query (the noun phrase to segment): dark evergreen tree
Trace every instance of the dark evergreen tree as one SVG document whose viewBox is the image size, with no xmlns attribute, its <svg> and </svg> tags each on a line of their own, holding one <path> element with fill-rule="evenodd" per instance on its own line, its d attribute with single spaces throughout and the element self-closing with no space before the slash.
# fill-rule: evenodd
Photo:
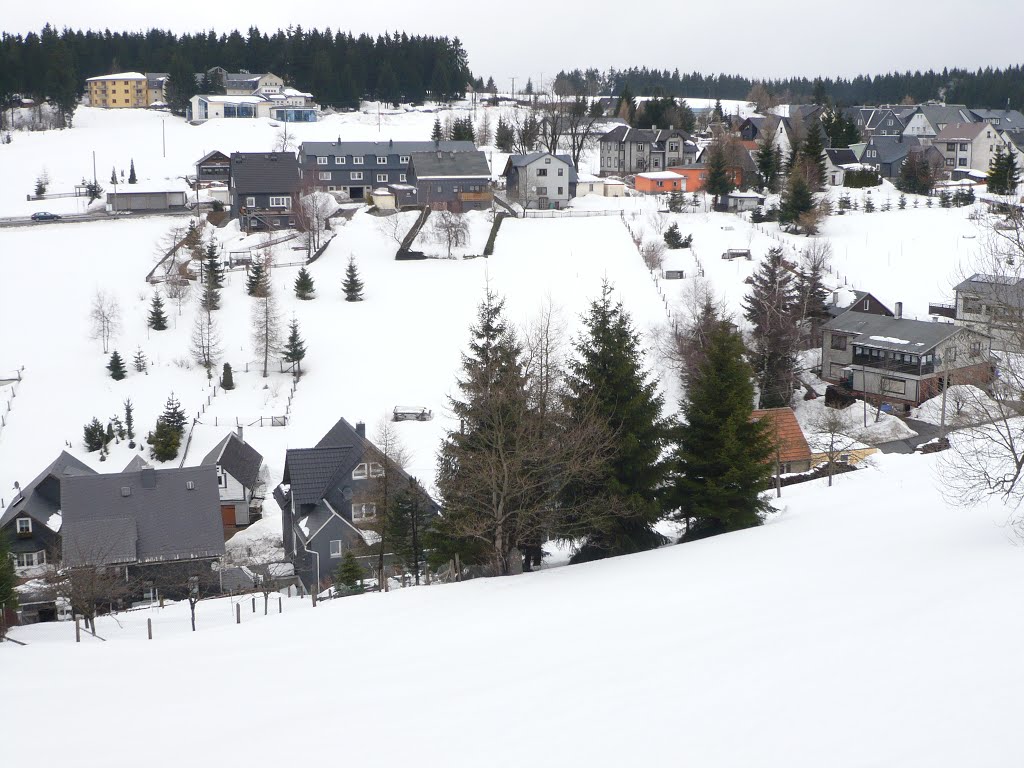
<svg viewBox="0 0 1024 768">
<path fill-rule="evenodd" d="M 431 134 L 431 140 L 435 142 L 439 142 L 444 139 L 444 134 L 440 118 L 436 116 Z"/>
<path fill-rule="evenodd" d="M 495 146 L 500 152 L 511 153 L 514 151 L 515 133 L 513 126 L 506 121 L 503 116 L 500 116 L 497 124 L 495 136 Z"/>
<path fill-rule="evenodd" d="M 101 450 L 105 443 L 105 431 L 100 421 L 95 417 L 83 427 L 83 439 L 85 447 L 88 452 L 93 452 Z"/>
<path fill-rule="evenodd" d="M 673 222 L 668 228 L 663 236 L 666 246 L 670 249 L 679 249 L 683 247 L 683 238 L 681 234 L 677 223 Z"/>
<path fill-rule="evenodd" d="M 865 213 L 871 213 L 875 212 L 876 208 L 872 196 L 869 192 L 864 198 L 864 202 L 863 209 Z"/>
<path fill-rule="evenodd" d="M 177 115 L 185 115 L 190 105 L 190 101 L 197 91 L 197 85 L 194 75 L 194 68 L 180 51 L 172 57 L 168 70 L 168 79 L 166 88 L 168 104 L 172 112 Z"/>
<path fill-rule="evenodd" d="M 704 186 L 704 191 L 713 196 L 713 204 L 715 208 L 719 207 L 720 199 L 731 192 L 735 188 L 730 176 L 724 147 L 720 141 L 715 141 L 707 150 L 708 158 L 706 162 L 707 176 Z"/>
<path fill-rule="evenodd" d="M 135 169 L 134 161 L 132 157 L 130 164 L 130 169 L 128 181 L 129 184 L 136 184 L 138 180 Z"/>
<path fill-rule="evenodd" d="M 114 350 L 106 367 L 112 379 L 119 381 L 124 379 L 126 375 L 124 363 L 118 352 Z"/>
<path fill-rule="evenodd" d="M 346 549 L 343 554 L 341 563 L 333 575 L 334 587 L 337 592 L 344 594 L 357 594 L 363 591 L 362 583 L 365 578 L 365 572 L 357 560 L 354 553 L 351 549 Z"/>
<path fill-rule="evenodd" d="M 801 324 L 805 348 L 816 348 L 820 345 L 823 324 L 832 318 L 828 311 L 829 291 L 824 282 L 825 261 L 812 255 L 796 275 L 795 290 L 798 314 Z"/>
<path fill-rule="evenodd" d="M 382 65 L 378 74 L 377 87 L 377 95 L 380 100 L 397 108 L 401 100 L 401 96 L 397 77 L 389 61 L 385 60 Z"/>
<path fill-rule="evenodd" d="M 118 183 L 118 179 L 116 169 L 112 167 L 112 171 L 110 181 L 111 186 L 116 186 Z"/>
<path fill-rule="evenodd" d="M 813 86 L 812 103 L 816 105 L 824 105 L 827 101 L 825 82 L 819 77 L 814 80 Z"/>
<path fill-rule="evenodd" d="M 799 307 L 792 275 L 783 263 L 783 253 L 781 247 L 771 249 L 752 278 L 751 292 L 743 300 L 744 316 L 753 326 L 751 337 L 753 366 L 760 390 L 760 408 L 786 407 L 790 404 L 795 384 L 796 354 L 799 337 L 797 323 L 799 319 Z"/>
<path fill-rule="evenodd" d="M 158 293 L 154 293 L 148 318 L 148 326 L 153 330 L 161 331 L 167 329 L 167 319 L 163 309 L 164 304 L 162 299 Z"/>
<path fill-rule="evenodd" d="M 246 283 L 246 293 L 250 296 L 260 298 L 264 298 L 268 295 L 270 290 L 269 275 L 264 267 L 262 263 L 256 262 L 250 266 L 248 276 Z"/>
<path fill-rule="evenodd" d="M 135 443 L 134 418 L 134 407 L 129 398 L 124 401 L 125 415 L 124 425 L 125 427 L 125 435 L 129 441 L 129 448 L 135 449 L 136 445 Z"/>
<path fill-rule="evenodd" d="M 177 431 L 179 435 L 183 435 L 187 421 L 187 417 L 179 402 L 172 392 L 165 404 L 165 408 L 160 418 L 164 422 Z"/>
<path fill-rule="evenodd" d="M 624 120 L 631 126 L 635 124 L 637 109 L 637 104 L 628 84 L 626 84 L 621 92 L 616 107 L 615 116 Z"/>
<path fill-rule="evenodd" d="M 177 456 L 183 434 L 162 417 L 157 420 L 154 430 L 147 437 L 147 442 L 150 446 L 151 458 L 163 462 L 173 460 Z"/>
<path fill-rule="evenodd" d="M 724 112 L 720 99 L 716 98 L 715 104 L 712 113 L 711 118 L 712 122 L 719 123 L 724 122 Z"/>
<path fill-rule="evenodd" d="M 755 154 L 755 161 L 761 181 L 762 186 L 772 193 L 778 191 L 778 177 L 780 170 L 778 164 L 778 156 L 774 131 L 765 131 Z"/>
<path fill-rule="evenodd" d="M 0 531 L 0 612 L 13 612 L 18 608 L 17 589 L 18 579 L 15 572 L 15 566 L 8 538 L 5 532 Z M 8 624 L 5 616 L 0 616 L 0 641 L 4 637 Z"/>
<path fill-rule="evenodd" d="M 996 145 L 995 153 L 990 161 L 987 180 L 987 191 L 992 194 L 1006 196 L 1015 194 L 1020 181 L 1015 154 L 1011 148 L 1010 152 L 1005 151 L 1001 143 Z"/>
<path fill-rule="evenodd" d="M 683 193 L 679 191 L 675 191 L 670 194 L 668 204 L 669 211 L 673 213 L 681 213 L 684 211 L 685 203 Z"/>
<path fill-rule="evenodd" d="M 294 364 L 296 376 L 301 376 L 301 363 L 305 356 L 306 352 L 305 342 L 301 337 L 297 319 L 293 317 L 289 325 L 289 334 L 283 349 L 282 359 L 288 363 Z"/>
<path fill-rule="evenodd" d="M 415 479 L 410 478 L 407 486 L 400 489 L 394 498 L 387 520 L 388 531 L 386 537 L 392 551 L 405 570 L 413 575 L 414 583 L 419 585 L 421 571 L 426 562 L 425 539 L 433 521 L 433 515 L 426 496 Z"/>
<path fill-rule="evenodd" d="M 907 202 L 906 195 L 901 193 L 900 197 L 898 199 L 898 206 L 899 210 L 903 210 L 907 207 Z"/>
<path fill-rule="evenodd" d="M 813 123 L 808 130 L 806 138 L 801 145 L 799 155 L 803 162 L 800 164 L 805 174 L 806 181 L 812 192 L 821 192 L 824 188 L 826 177 L 826 168 L 824 146 L 820 127 Z"/>
<path fill-rule="evenodd" d="M 115 438 L 115 434 L 114 427 L 112 422 L 108 422 L 105 429 L 104 436 L 104 447 L 108 446 Z"/>
<path fill-rule="evenodd" d="M 801 216 L 814 208 L 814 196 L 802 173 L 791 173 L 781 197 L 779 213 L 779 222 L 783 225 L 793 225 L 798 226 Z"/>
<path fill-rule="evenodd" d="M 205 250 L 204 269 L 204 279 L 207 284 L 211 284 L 216 289 L 222 289 L 225 279 L 223 265 L 218 257 L 218 251 L 216 242 L 212 237 Z"/>
<path fill-rule="evenodd" d="M 233 374 L 232 369 L 229 363 L 224 363 L 221 378 L 221 385 L 222 389 L 229 391 L 234 389 Z"/>
<path fill-rule="evenodd" d="M 600 297 L 592 302 L 588 313 L 583 319 L 585 330 L 575 344 L 575 359 L 570 362 L 567 383 L 567 411 L 571 419 L 596 418 L 608 427 L 614 443 L 607 473 L 598 479 L 573 485 L 568 493 L 574 503 L 608 504 L 620 511 L 616 516 L 597 518 L 572 562 L 579 562 L 650 549 L 665 541 L 653 528 L 662 515 L 660 492 L 667 470 L 661 455 L 666 442 L 667 425 L 661 413 L 663 403 L 656 384 L 643 368 L 643 354 L 639 337 L 621 303 L 612 301 L 612 285 L 604 282 Z"/>
<path fill-rule="evenodd" d="M 697 538 L 759 525 L 770 506 L 760 493 L 769 487 L 773 452 L 766 421 L 752 421 L 753 386 L 742 340 L 726 323 L 719 323 L 709 337 L 702 362 L 690 380 L 682 406 L 682 423 L 675 432 L 676 444 L 672 460 L 671 504 L 680 518 L 687 522 L 687 538 Z"/>
<path fill-rule="evenodd" d="M 343 289 L 345 296 L 345 300 L 349 302 L 363 301 L 363 284 L 360 279 L 354 256 L 350 256 L 343 285 Z"/>
<path fill-rule="evenodd" d="M 294 285 L 294 289 L 296 297 L 301 300 L 312 300 L 315 296 L 314 280 L 304 265 L 299 271 Z"/>
</svg>

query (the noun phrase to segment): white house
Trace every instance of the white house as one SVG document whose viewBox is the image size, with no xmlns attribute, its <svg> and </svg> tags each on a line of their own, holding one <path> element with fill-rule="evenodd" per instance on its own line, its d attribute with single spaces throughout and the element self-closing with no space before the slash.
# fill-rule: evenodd
<svg viewBox="0 0 1024 768">
<path fill-rule="evenodd" d="M 1007 141 L 988 121 L 974 123 L 956 123 L 945 126 L 932 140 L 933 146 L 940 151 L 944 158 L 946 170 L 950 172 L 971 170 L 988 172 L 990 162 L 995 155 L 997 147 L 1001 146 L 1008 152 Z"/>
<path fill-rule="evenodd" d="M 545 152 L 535 152 L 527 155 L 513 155 L 509 157 L 503 174 L 506 179 L 506 188 L 510 199 L 521 204 L 525 208 L 548 209 L 563 209 L 575 195 L 577 180 L 576 168 L 568 155 L 555 155 Z"/>
<path fill-rule="evenodd" d="M 244 441 L 239 427 L 238 433 L 231 432 L 204 457 L 202 465 L 216 465 L 217 471 L 222 521 L 226 529 L 244 527 L 261 518 L 265 484 L 261 477 L 263 458 L 255 449 Z"/>
</svg>

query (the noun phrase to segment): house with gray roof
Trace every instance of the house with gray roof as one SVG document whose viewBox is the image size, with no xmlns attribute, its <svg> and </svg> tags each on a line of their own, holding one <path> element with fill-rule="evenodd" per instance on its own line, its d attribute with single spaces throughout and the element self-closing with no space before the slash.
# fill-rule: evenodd
<svg viewBox="0 0 1024 768">
<path fill-rule="evenodd" d="M 887 136 L 875 135 L 869 138 L 860 157 L 863 164 L 874 166 L 881 176 L 886 179 L 895 179 L 908 155 L 914 152 L 924 152 L 929 164 L 940 170 L 943 165 L 941 155 L 935 147 L 924 143 L 918 138 L 905 136 Z"/>
<path fill-rule="evenodd" d="M 932 145 L 942 154 L 945 168 L 950 172 L 956 171 L 973 170 L 987 174 L 990 163 L 1000 146 L 1005 151 L 1007 147 L 1006 139 L 988 122 L 959 122 L 945 126 L 932 140 Z"/>
<path fill-rule="evenodd" d="M 417 205 L 428 206 L 435 210 L 447 210 L 458 213 L 470 210 L 481 210 L 490 207 L 492 199 L 490 167 L 486 156 L 482 151 L 462 152 L 445 152 L 438 149 L 424 152 L 413 152 L 410 156 L 408 171 L 408 183 L 415 186 Z"/>
<path fill-rule="evenodd" d="M 864 140 L 876 135 L 887 136 L 902 135 L 906 127 L 905 121 L 903 116 L 907 111 L 894 106 L 862 106 L 842 109 L 843 116 L 854 123 Z"/>
<path fill-rule="evenodd" d="M 973 108 L 968 111 L 973 120 L 979 122 L 986 122 L 999 131 L 1017 134 L 1024 134 L 1024 114 L 1017 110 L 1007 109 L 977 109 Z"/>
<path fill-rule="evenodd" d="M 265 484 L 261 479 L 263 456 L 243 439 L 241 426 L 237 432 L 231 432 L 202 459 L 201 466 L 215 466 L 217 473 L 221 516 L 226 538 L 249 525 L 262 517 L 262 505 L 265 495 Z"/>
<path fill-rule="evenodd" d="M 288 152 L 243 153 L 237 152 L 230 155 L 230 179 L 231 217 L 239 219 L 241 228 L 246 231 L 282 229 L 295 225 L 294 207 L 297 203 L 302 183 L 302 175 L 295 154 Z"/>
<path fill-rule="evenodd" d="M 672 166 L 693 165 L 696 161 L 698 146 L 687 132 L 670 126 L 667 130 L 654 127 L 650 129 L 633 128 L 627 125 L 618 125 L 599 138 L 600 176 L 615 175 L 620 176 L 652 171 L 662 171 Z"/>
<path fill-rule="evenodd" d="M 831 186 L 844 186 L 846 167 L 858 163 L 855 152 L 847 147 L 842 148 L 828 148 L 824 150 L 825 160 L 825 181 Z"/>
<path fill-rule="evenodd" d="M 508 158 L 503 174 L 506 180 L 506 188 L 509 199 L 522 205 L 526 208 L 547 209 L 558 209 L 566 207 L 569 201 L 576 196 L 577 170 L 569 155 L 556 155 L 546 152 L 536 152 L 523 155 L 512 155 Z"/>
<path fill-rule="evenodd" d="M 377 520 L 378 483 L 389 473 L 388 480 L 393 492 L 409 487 L 412 480 L 402 468 L 388 461 L 377 447 L 365 437 L 365 424 L 359 422 L 354 426 L 341 418 L 313 448 L 289 449 L 286 453 L 282 483 L 274 490 L 274 497 L 282 511 L 282 538 L 286 555 L 294 565 L 296 575 L 308 589 L 327 586 L 347 550 L 365 553 L 366 545 L 377 540 L 373 528 Z M 423 502 L 436 511 L 438 506 L 423 493 Z"/>
<path fill-rule="evenodd" d="M 948 375 L 952 382 L 985 387 L 993 378 L 993 362 L 990 337 L 973 329 L 953 324 L 903 319 L 899 303 L 894 317 L 851 311 L 845 312 L 824 324 L 821 361 L 821 378 L 873 403 L 887 403 L 905 410 L 915 406 L 941 392 L 941 379 Z"/>
<path fill-rule="evenodd" d="M 1024 340 L 1019 319 L 1024 313 L 1024 280 L 1014 276 L 975 273 L 954 287 L 955 299 L 953 316 L 956 323 L 988 335 L 992 338 L 993 348 L 1000 351 L 1024 352 Z"/>
<path fill-rule="evenodd" d="M 355 200 L 363 200 L 367 191 L 393 185 L 409 185 L 409 164 L 413 153 L 437 151 L 448 153 L 478 152 L 472 141 L 340 141 L 333 142 L 303 142 L 299 150 L 300 164 L 308 184 L 319 191 L 331 192 Z M 416 204 L 414 200 L 402 200 L 403 204 Z"/>
<path fill-rule="evenodd" d="M 147 590 L 157 589 L 166 597 L 174 599 L 196 589 L 206 592 L 217 589 L 219 580 L 213 566 L 224 554 L 224 535 L 221 523 L 217 471 L 214 465 L 178 469 L 149 469 L 111 474 L 70 476 L 62 483 L 62 563 L 68 568 L 111 567 L 123 571 L 126 581 L 138 585 L 139 598 Z"/>
<path fill-rule="evenodd" d="M 915 138 L 927 143 L 948 125 L 972 122 L 969 110 L 963 105 L 931 104 L 924 104 L 916 107 L 904 117 L 905 127 L 903 133 L 904 138 Z"/>
</svg>

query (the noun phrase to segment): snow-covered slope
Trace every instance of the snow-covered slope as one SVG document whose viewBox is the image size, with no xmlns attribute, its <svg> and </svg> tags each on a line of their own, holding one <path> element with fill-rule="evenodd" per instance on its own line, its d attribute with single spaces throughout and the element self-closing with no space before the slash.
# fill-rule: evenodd
<svg viewBox="0 0 1024 768">
<path fill-rule="evenodd" d="M 1006 766 L 1017 764 L 1024 665 L 1018 644 L 1023 629 L 1024 559 L 997 524 L 1004 510 L 948 508 L 933 483 L 938 457 L 880 456 L 877 468 L 839 476 L 833 489 L 814 483 L 784 489 L 780 514 L 765 527 L 630 557 L 520 576 L 354 597 L 310 607 L 309 601 L 285 600 L 284 615 L 253 615 L 246 600 L 238 627 L 227 599 L 200 604 L 195 635 L 182 606 L 99 620 L 104 643 L 87 638 L 75 647 L 70 624 L 39 625 L 14 631 L 29 647 L 0 646 L 0 676 L 13 694 L 0 698 L 0 718 L 18 726 L 4 753 L 13 764 L 34 760 L 40 744 L 58 742 L 75 751 L 75 765 L 176 767 L 186 763 L 277 767 L 300 759 L 360 765 L 670 766 L 817 768 Z M 145 640 L 145 617 L 155 618 L 155 640 Z"/>
</svg>

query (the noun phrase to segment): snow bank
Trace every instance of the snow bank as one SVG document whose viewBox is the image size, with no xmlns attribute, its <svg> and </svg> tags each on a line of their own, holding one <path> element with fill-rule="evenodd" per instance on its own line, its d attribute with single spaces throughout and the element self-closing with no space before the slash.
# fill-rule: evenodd
<svg viewBox="0 0 1024 768">
<path fill-rule="evenodd" d="M 864 401 L 858 400 L 853 404 L 844 409 L 828 409 L 840 415 L 843 421 L 842 434 L 860 443 L 871 445 L 912 438 L 918 434 L 898 418 L 892 415 L 878 412 L 874 406 L 868 405 L 866 411 L 866 427 Z M 813 439 L 817 440 L 821 430 L 818 426 L 826 414 L 824 398 L 818 398 L 810 401 L 799 400 L 794 408 L 797 419 L 810 443 Z"/>
<path fill-rule="evenodd" d="M 955 385 L 949 387 L 946 394 L 946 424 L 950 426 L 962 426 L 981 423 L 999 417 L 1001 410 L 999 404 L 984 391 L 972 385 Z M 940 424 L 942 420 L 942 396 L 939 395 L 924 402 L 910 413 L 912 418 L 932 424 Z"/>
</svg>

